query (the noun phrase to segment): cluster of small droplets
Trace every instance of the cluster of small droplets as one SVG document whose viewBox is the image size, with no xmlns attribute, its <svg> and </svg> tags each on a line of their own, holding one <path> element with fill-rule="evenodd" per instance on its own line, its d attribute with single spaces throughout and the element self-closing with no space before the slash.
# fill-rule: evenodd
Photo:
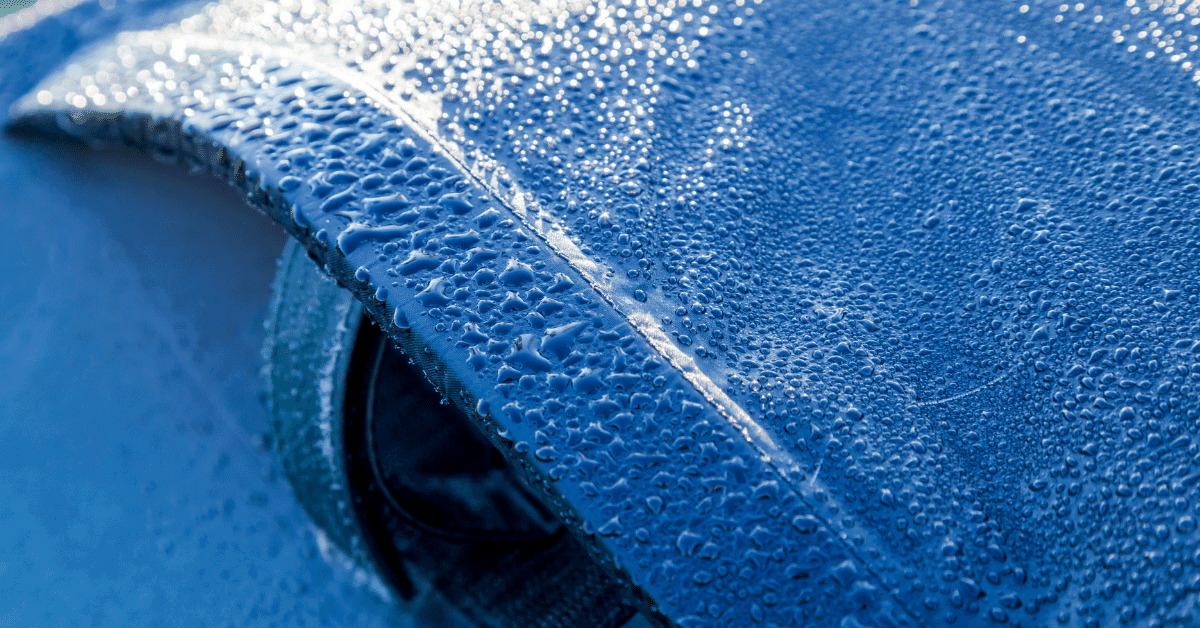
<svg viewBox="0 0 1200 628">
<path fill-rule="evenodd" d="M 1155 59 L 1167 62 L 1190 74 L 1193 81 L 1200 81 L 1200 71 L 1195 63 L 1200 33 L 1200 2 L 1175 0 L 1142 2 L 1135 0 L 1124 0 L 1124 2 L 1057 2 L 1036 1 L 1021 5 L 1020 12 L 1040 20 L 1047 14 L 1053 14 L 1053 21 L 1071 29 L 1093 32 L 1108 31 L 1112 42 L 1124 53 L 1144 59 Z"/>
</svg>

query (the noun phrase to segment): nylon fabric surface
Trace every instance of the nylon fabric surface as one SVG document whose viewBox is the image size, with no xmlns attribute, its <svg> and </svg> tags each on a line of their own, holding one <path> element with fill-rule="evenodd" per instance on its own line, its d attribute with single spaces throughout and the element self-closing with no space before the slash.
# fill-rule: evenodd
<svg viewBox="0 0 1200 628">
<path fill-rule="evenodd" d="M 680 625 L 1188 625 L 1195 622 L 1200 556 L 1195 539 L 1197 318 L 1194 125 L 1196 7 L 1179 3 L 1065 4 L 1002 2 L 630 2 L 609 4 L 449 2 L 404 5 L 226 2 L 162 31 L 127 34 L 77 60 L 16 105 L 18 122 L 87 138 L 134 143 L 233 180 L 329 266 L 397 340 L 413 335 L 439 356 L 465 393 L 456 396 L 613 570 Z"/>
</svg>

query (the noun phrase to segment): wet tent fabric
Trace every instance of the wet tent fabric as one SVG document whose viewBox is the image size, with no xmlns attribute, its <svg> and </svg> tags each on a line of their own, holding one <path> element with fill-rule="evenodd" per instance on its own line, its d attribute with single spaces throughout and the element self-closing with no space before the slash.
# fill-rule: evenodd
<svg viewBox="0 0 1200 628">
<path fill-rule="evenodd" d="M 918 2 L 773 2 L 672 4 L 478 3 L 290 7 L 244 0 L 218 4 L 164 31 L 125 34 L 32 90 L 13 113 L 20 124 L 86 138 L 128 143 L 229 179 L 302 242 L 397 340 L 434 355 L 425 371 L 469 412 L 613 570 L 681 625 L 1052 625 L 1187 624 L 1195 619 L 1195 391 L 1195 234 L 1193 25 L 1187 6 Z"/>
</svg>

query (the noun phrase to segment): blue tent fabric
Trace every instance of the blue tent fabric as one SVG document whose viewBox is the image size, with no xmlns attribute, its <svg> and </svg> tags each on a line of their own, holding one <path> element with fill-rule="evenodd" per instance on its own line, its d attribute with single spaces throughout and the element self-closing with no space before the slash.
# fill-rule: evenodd
<svg viewBox="0 0 1200 628">
<path fill-rule="evenodd" d="M 234 182 L 251 204 L 284 225 L 413 357 L 450 400 L 467 410 L 616 576 L 679 625 L 1159 625 L 1194 622 L 1199 575 L 1194 534 L 1196 320 L 1193 123 L 1192 18 L 1181 7 L 983 2 L 494 3 L 299 5 L 237 1 L 215 5 L 165 30 L 125 34 L 75 60 L 16 104 L 15 123 L 90 140 L 130 144 Z"/>
</svg>

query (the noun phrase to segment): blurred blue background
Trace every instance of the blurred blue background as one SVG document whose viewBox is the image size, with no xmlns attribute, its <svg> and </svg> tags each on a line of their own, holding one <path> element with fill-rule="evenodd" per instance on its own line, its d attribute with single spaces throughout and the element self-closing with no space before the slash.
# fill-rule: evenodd
<svg viewBox="0 0 1200 628">
<path fill-rule="evenodd" d="M 122 152 L 92 152 L 82 147 L 7 137 L 0 141 L 0 188 L 8 191 L 0 216 L 8 236 L 0 254 L 0 535 L 0 626 L 398 625 L 392 608 L 347 570 L 323 558 L 311 527 L 276 467 L 264 437 L 268 424 L 260 399 L 259 356 L 270 283 L 285 236 L 277 226 L 251 210 L 224 184 Z"/>
</svg>

